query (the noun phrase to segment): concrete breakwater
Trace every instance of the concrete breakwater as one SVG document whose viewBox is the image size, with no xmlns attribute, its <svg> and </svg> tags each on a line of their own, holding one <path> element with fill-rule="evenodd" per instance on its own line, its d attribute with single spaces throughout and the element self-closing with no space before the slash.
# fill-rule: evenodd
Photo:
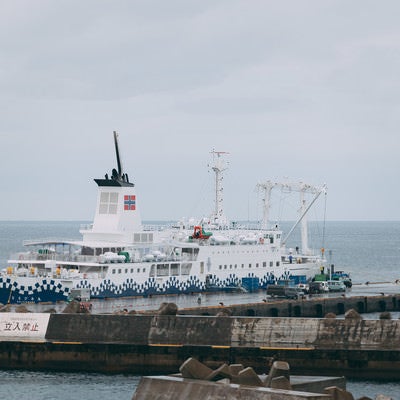
<svg viewBox="0 0 400 400">
<path fill-rule="evenodd" d="M 295 376 L 291 375 L 289 366 L 286 362 L 275 361 L 267 374 L 257 375 L 251 367 L 244 368 L 241 364 L 223 364 L 214 371 L 195 359 L 189 358 L 180 366 L 180 373 L 172 376 L 150 376 L 142 378 L 131 400 L 151 400 L 159 398 L 166 400 L 189 399 L 193 400 L 208 399 L 249 399 L 270 400 L 275 399 L 300 400 L 305 399 L 312 400 L 344 400 L 353 399 L 351 393 L 346 391 L 345 379 L 341 377 L 319 377 Z"/>
<path fill-rule="evenodd" d="M 400 379 L 400 320 L 363 320 L 359 318 L 336 319 L 332 318 L 290 318 L 164 315 L 110 315 L 64 314 L 0 313 L 0 368 L 18 368 L 42 370 L 79 370 L 105 372 L 125 372 L 138 374 L 173 373 L 188 357 L 194 357 L 213 369 L 222 363 L 250 365 L 257 371 L 265 372 L 265 366 L 276 360 L 288 362 L 294 373 L 389 379 Z"/>
<path fill-rule="evenodd" d="M 343 296 L 333 297 L 315 297 L 296 300 L 287 300 L 269 301 L 254 303 L 229 305 L 229 309 L 232 315 L 239 316 L 287 317 L 309 317 L 322 318 L 328 313 L 333 313 L 337 315 L 343 315 L 347 311 L 351 309 L 356 310 L 359 314 L 390 311 L 400 311 L 400 294 L 384 295 L 384 294 L 376 296 L 357 296 L 347 297 Z M 221 306 L 199 307 L 180 309 L 178 314 L 185 315 L 215 315 L 221 311 Z"/>
</svg>

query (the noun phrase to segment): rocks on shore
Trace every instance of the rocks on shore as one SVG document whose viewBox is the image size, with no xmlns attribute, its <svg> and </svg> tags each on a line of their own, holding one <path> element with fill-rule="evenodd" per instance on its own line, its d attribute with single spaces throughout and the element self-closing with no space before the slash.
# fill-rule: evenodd
<svg viewBox="0 0 400 400">
<path fill-rule="evenodd" d="M 391 320 L 392 318 L 391 313 L 387 311 L 382 312 L 379 316 L 379 319 L 384 320 Z"/>
<path fill-rule="evenodd" d="M 75 314 L 77 313 L 82 314 L 90 314 L 91 307 L 91 303 L 82 302 L 76 301 L 78 300 L 73 300 L 68 304 L 62 312 L 62 313 Z"/>
<path fill-rule="evenodd" d="M 178 310 L 178 308 L 176 304 L 174 303 L 170 303 L 162 302 L 157 312 L 155 313 L 158 315 L 169 315 L 173 316 L 177 314 Z"/>
<path fill-rule="evenodd" d="M 346 320 L 347 319 L 354 319 L 361 320 L 363 319 L 361 315 L 355 310 L 353 309 L 351 309 L 347 311 L 344 316 Z"/>
</svg>

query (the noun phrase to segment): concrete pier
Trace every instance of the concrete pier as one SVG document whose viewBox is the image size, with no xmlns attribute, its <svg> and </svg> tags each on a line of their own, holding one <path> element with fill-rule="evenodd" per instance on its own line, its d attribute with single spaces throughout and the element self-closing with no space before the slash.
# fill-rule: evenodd
<svg viewBox="0 0 400 400">
<path fill-rule="evenodd" d="M 360 296 L 316 297 L 307 298 L 296 300 L 286 300 L 270 301 L 253 303 L 229 305 L 229 309 L 232 315 L 237 316 L 249 316 L 253 317 L 257 316 L 266 317 L 299 317 L 322 318 L 328 313 L 333 313 L 338 315 L 345 314 L 348 310 L 353 309 L 359 313 L 369 313 L 391 311 L 400 311 L 400 294 L 383 295 L 372 296 Z M 224 307 L 216 306 L 209 307 L 197 307 L 180 309 L 178 314 L 185 315 L 216 315 Z"/>
<path fill-rule="evenodd" d="M 223 363 L 250 365 L 259 373 L 266 373 L 266 367 L 276 360 L 288 362 L 294 374 L 324 375 L 384 379 L 400 379 L 400 320 L 365 320 L 354 318 L 339 319 L 325 318 L 286 318 L 206 316 L 56 314 L 47 315 L 46 320 L 39 314 L 4 313 L 1 317 L 0 344 L 0 368 L 8 368 L 97 371 L 102 372 L 126 372 L 144 375 L 175 372 L 188 357 L 195 357 L 209 367 L 215 369 Z M 24 336 L 23 327 L 33 330 Z M 23 336 L 16 336 L 17 331 Z"/>
</svg>

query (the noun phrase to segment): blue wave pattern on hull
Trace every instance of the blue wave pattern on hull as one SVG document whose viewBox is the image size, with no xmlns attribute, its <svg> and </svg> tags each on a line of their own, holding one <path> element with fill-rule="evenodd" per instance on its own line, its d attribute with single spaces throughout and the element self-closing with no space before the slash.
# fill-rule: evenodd
<svg viewBox="0 0 400 400">
<path fill-rule="evenodd" d="M 0 277 L 0 302 L 3 304 L 12 303 L 10 304 L 29 303 L 50 302 L 54 303 L 60 301 L 67 301 L 69 294 L 69 288 L 64 287 L 62 284 L 50 279 L 49 280 L 45 279 L 40 282 L 42 283 L 37 283 L 33 286 L 19 286 L 17 282 L 13 282 L 8 278 L 4 278 Z"/>
<path fill-rule="evenodd" d="M 156 294 L 160 295 L 165 294 L 181 294 L 202 291 L 206 289 L 204 284 L 197 277 L 191 277 L 185 282 L 180 281 L 175 277 L 171 277 L 169 280 L 161 285 L 158 285 L 155 278 L 149 278 L 144 284 L 138 284 L 131 278 L 120 285 L 116 285 L 109 280 L 105 280 L 97 287 L 92 287 L 88 281 L 81 281 L 78 288 L 89 288 L 91 292 L 91 297 L 95 298 L 116 297 L 122 297 L 143 296 Z"/>
<path fill-rule="evenodd" d="M 129 279 L 121 285 L 116 285 L 109 280 L 105 280 L 97 287 L 93 287 L 87 280 L 81 281 L 78 287 L 90 289 L 92 298 L 112 298 L 157 295 L 176 294 L 187 294 L 195 292 L 223 290 L 228 290 L 241 287 L 241 279 L 232 273 L 228 278 L 223 280 L 214 275 L 209 281 L 207 286 L 196 277 L 192 276 L 186 281 L 179 281 L 176 277 L 172 277 L 161 285 L 157 284 L 155 278 L 149 278 L 144 284 L 137 284 L 133 279 Z M 260 279 L 253 274 L 249 274 L 248 278 L 257 280 L 257 286 L 252 289 L 265 289 L 267 285 L 276 282 L 276 277 L 269 273 Z M 285 274 L 279 279 L 289 279 L 291 274 Z"/>
<path fill-rule="evenodd" d="M 174 294 L 186 294 L 195 292 L 210 291 L 219 291 L 230 290 L 244 286 L 241 279 L 234 274 L 230 274 L 226 279 L 220 279 L 214 274 L 210 279 L 207 285 L 194 276 L 190 276 L 187 281 L 180 281 L 175 277 L 171 277 L 161 285 L 157 283 L 155 278 L 150 278 L 144 283 L 138 284 L 131 278 L 127 279 L 123 284 L 117 285 L 109 280 L 104 280 L 98 287 L 93 287 L 88 280 L 82 280 L 76 288 L 89 288 L 91 293 L 91 298 L 111 298 Z M 0 303 L 5 304 L 9 303 L 16 304 L 29 302 L 33 303 L 46 302 L 55 302 L 68 300 L 70 289 L 52 279 L 45 279 L 33 286 L 24 287 L 23 285 L 19 286 L 17 282 L 13 282 L 8 278 L 0 278 Z M 261 278 L 252 273 L 246 278 L 253 280 L 251 290 L 265 289 L 267 285 L 275 282 L 277 278 L 273 274 L 268 273 Z M 278 279 L 290 279 L 290 274 L 286 273 Z"/>
</svg>

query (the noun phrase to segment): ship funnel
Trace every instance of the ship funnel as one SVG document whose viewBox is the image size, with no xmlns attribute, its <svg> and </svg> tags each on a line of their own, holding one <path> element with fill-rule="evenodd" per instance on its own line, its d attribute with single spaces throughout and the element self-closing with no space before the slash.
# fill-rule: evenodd
<svg viewBox="0 0 400 400">
<path fill-rule="evenodd" d="M 135 190 L 134 184 L 129 182 L 127 174 L 123 172 L 118 143 L 118 134 L 114 131 L 114 140 L 118 171 L 114 167 L 110 178 L 107 173 L 103 179 L 94 179 L 98 186 L 97 206 L 92 228 L 90 232 L 85 232 L 86 239 L 97 240 L 103 240 L 117 236 L 129 242 L 133 242 L 132 235 L 136 232 L 143 230 L 138 205 L 138 199 Z"/>
</svg>

